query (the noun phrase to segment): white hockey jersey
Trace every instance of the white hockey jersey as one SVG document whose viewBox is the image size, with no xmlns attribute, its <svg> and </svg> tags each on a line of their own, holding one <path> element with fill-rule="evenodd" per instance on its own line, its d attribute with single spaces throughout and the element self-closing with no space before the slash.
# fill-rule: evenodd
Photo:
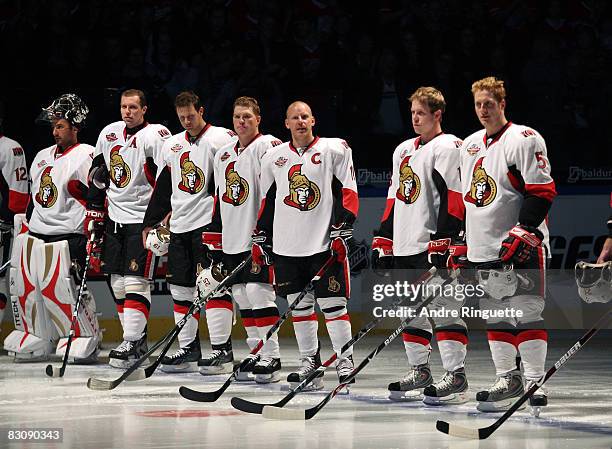
<svg viewBox="0 0 612 449">
<path fill-rule="evenodd" d="M 31 199 L 33 208 L 28 227 L 32 232 L 46 235 L 75 234 L 82 234 L 85 216 L 86 203 L 84 193 L 87 186 L 87 179 L 95 148 L 86 144 L 77 144 L 66 149 L 61 155 L 57 155 L 57 149 L 55 145 L 42 150 L 37 154 L 32 163 L 30 172 L 32 183 Z"/>
<path fill-rule="evenodd" d="M 300 153 L 291 142 L 285 143 L 267 152 L 262 161 L 261 188 L 265 195 L 260 212 L 257 228 L 273 234 L 273 252 L 280 255 L 299 257 L 321 253 L 329 248 L 329 233 L 332 220 L 337 223 L 354 221 L 357 215 L 359 202 L 351 149 L 345 141 L 337 138 L 317 138 Z"/>
<path fill-rule="evenodd" d="M 256 226 L 257 218 L 263 196 L 260 186 L 261 160 L 268 150 L 283 143 L 272 135 L 263 135 L 259 134 L 244 148 L 240 150 L 238 142 L 224 146 L 217 153 L 214 160 L 216 189 L 216 206 L 220 214 L 222 226 L 222 242 L 224 254 L 236 254 L 250 250 L 251 246 L 251 236 Z"/>
<path fill-rule="evenodd" d="M 0 133 L 0 207 L 2 211 L 0 218 L 7 221 L 11 219 L 12 214 L 21 213 L 25 212 L 28 200 L 28 174 L 26 161 L 24 151 L 19 143 L 5 136 Z"/>
<path fill-rule="evenodd" d="M 225 128 L 212 126 L 208 124 L 197 137 L 191 140 L 187 132 L 182 132 L 173 136 L 165 144 L 162 151 L 165 165 L 170 169 L 172 187 L 171 200 L 172 213 L 170 221 L 170 229 L 175 233 L 182 233 L 194 230 L 209 223 L 212 217 L 214 198 L 214 170 L 213 166 L 214 156 L 220 145 L 227 144 L 232 145 L 236 140 L 235 133 Z"/>
<path fill-rule="evenodd" d="M 422 146 L 420 137 L 410 139 L 403 142 L 396 148 L 393 155 L 392 176 L 388 192 L 386 209 L 383 215 L 380 235 L 393 239 L 393 255 L 398 256 L 409 256 L 425 252 L 432 235 L 439 233 L 438 238 L 453 236 L 457 234 L 464 216 L 459 169 L 459 149 L 462 140 L 451 134 L 440 134 Z"/>
<path fill-rule="evenodd" d="M 102 154 L 109 173 L 110 185 L 107 190 L 108 214 L 113 221 L 124 224 L 142 223 L 155 181 L 155 174 L 150 171 L 147 164 L 147 158 L 151 158 L 158 167 L 162 167 L 161 149 L 164 143 L 171 135 L 168 129 L 162 125 L 156 124 L 148 124 L 130 137 L 126 132 L 126 125 L 122 120 L 106 126 L 101 132 L 96 145 L 94 157 Z"/>
<path fill-rule="evenodd" d="M 509 122 L 506 126 L 491 139 L 487 139 L 485 130 L 480 130 L 465 139 L 461 148 L 462 193 L 466 210 L 466 238 L 468 249 L 468 259 L 473 262 L 486 262 L 498 258 L 502 241 L 508 236 L 508 232 L 518 223 L 520 210 L 527 195 L 535 196 L 551 201 L 556 194 L 545 143 L 541 135 L 533 129 Z M 548 246 L 548 230 L 545 220 L 538 226 L 544 235 L 544 244 Z"/>
</svg>

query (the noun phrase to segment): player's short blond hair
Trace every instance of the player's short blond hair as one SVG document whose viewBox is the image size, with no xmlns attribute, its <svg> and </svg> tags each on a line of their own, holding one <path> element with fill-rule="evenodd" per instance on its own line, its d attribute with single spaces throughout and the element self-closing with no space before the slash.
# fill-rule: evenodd
<svg viewBox="0 0 612 449">
<path fill-rule="evenodd" d="M 445 112 L 446 104 L 444 97 L 441 92 L 437 89 L 433 87 L 419 87 L 409 98 L 409 102 L 417 101 L 421 102 L 427 105 L 431 113 L 433 113 L 439 109 L 443 114 Z"/>
<path fill-rule="evenodd" d="M 471 90 L 473 95 L 474 94 L 479 91 L 485 90 L 491 93 L 495 98 L 499 102 L 506 98 L 506 91 L 504 85 L 504 81 L 492 76 L 473 82 Z"/>
<path fill-rule="evenodd" d="M 259 104 L 256 99 L 251 97 L 246 96 L 242 96 L 237 98 L 234 102 L 233 107 L 239 106 L 244 107 L 250 108 L 253 113 L 257 116 L 261 116 Z"/>
</svg>

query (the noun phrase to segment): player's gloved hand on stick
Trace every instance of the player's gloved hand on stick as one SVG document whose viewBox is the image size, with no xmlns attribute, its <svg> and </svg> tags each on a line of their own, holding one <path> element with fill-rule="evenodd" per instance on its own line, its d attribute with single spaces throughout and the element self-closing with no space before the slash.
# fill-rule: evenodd
<svg viewBox="0 0 612 449">
<path fill-rule="evenodd" d="M 259 265 L 272 265 L 273 261 L 272 254 L 272 239 L 265 231 L 261 230 L 255 230 L 252 236 L 252 242 L 253 244 L 251 249 L 253 262 Z"/>
<path fill-rule="evenodd" d="M 432 239 L 428 244 L 428 262 L 434 266 L 438 269 L 444 269 L 448 267 L 449 252 L 449 248 L 451 245 L 451 237 L 446 237 L 448 238 Z"/>
<path fill-rule="evenodd" d="M 90 257 L 90 269 L 97 271 L 101 271 L 101 258 L 105 229 L 105 225 L 104 221 L 94 221 L 96 220 L 90 222 L 89 227 L 88 242 L 87 240 L 86 249 L 87 253 Z"/>
<path fill-rule="evenodd" d="M 447 267 L 451 270 L 456 270 L 464 268 L 468 268 L 467 250 L 468 250 L 466 243 L 462 240 L 458 241 L 452 241 L 448 249 L 448 254 Z"/>
<path fill-rule="evenodd" d="M 104 226 L 106 217 L 105 211 L 101 210 L 91 209 L 87 209 L 85 213 L 84 233 L 89 241 L 93 230 L 104 230 Z"/>
<path fill-rule="evenodd" d="M 383 271 L 391 269 L 393 266 L 393 240 L 385 237 L 375 236 L 372 243 L 372 253 L 371 260 L 372 268 L 376 271 Z"/>
<path fill-rule="evenodd" d="M 330 249 L 335 253 L 337 262 L 343 262 L 348 257 L 352 243 L 353 233 L 353 228 L 349 225 L 345 223 L 331 225 L 330 234 Z"/>
<path fill-rule="evenodd" d="M 543 235 L 541 231 L 535 227 L 523 225 L 519 224 L 511 229 L 507 238 L 502 243 L 499 255 L 502 262 L 513 263 L 526 263 L 535 251 L 533 251 L 542 245 Z"/>
<path fill-rule="evenodd" d="M 215 231 L 209 231 L 205 229 L 202 233 L 202 244 L 206 247 L 207 251 L 207 256 L 211 261 L 213 265 L 219 264 L 223 260 L 222 243 L 222 233 Z"/>
</svg>

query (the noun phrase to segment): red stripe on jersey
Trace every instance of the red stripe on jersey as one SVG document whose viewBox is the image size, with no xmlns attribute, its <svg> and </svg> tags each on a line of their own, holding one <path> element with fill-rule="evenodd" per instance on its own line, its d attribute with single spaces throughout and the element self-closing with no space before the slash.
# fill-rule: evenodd
<svg viewBox="0 0 612 449">
<path fill-rule="evenodd" d="M 292 316 L 292 322 L 294 323 L 306 321 L 317 321 L 317 317 L 316 313 L 312 313 L 311 315 L 305 316 Z"/>
<path fill-rule="evenodd" d="M 343 207 L 347 210 L 351 212 L 356 217 L 358 212 L 359 206 L 359 201 L 358 196 L 356 191 L 346 188 L 342 188 L 342 197 Z"/>
<path fill-rule="evenodd" d="M 67 189 L 70 195 L 78 201 L 82 205 L 86 208 L 86 199 L 84 195 L 84 192 L 80 186 L 83 185 L 80 180 L 70 180 L 67 185 Z"/>
<path fill-rule="evenodd" d="M 430 340 L 426 338 L 412 334 L 411 334 L 404 332 L 402 334 L 402 338 L 404 342 L 420 344 L 424 346 L 428 346 L 430 344 Z"/>
<path fill-rule="evenodd" d="M 453 216 L 462 221 L 464 220 L 465 214 L 465 205 L 463 201 L 461 193 L 450 190 L 448 190 L 448 213 Z"/>
<path fill-rule="evenodd" d="M 266 198 L 264 197 L 262 200 L 259 211 L 258 210 L 258 215 L 257 219 L 259 220 L 260 219 L 265 207 L 266 202 Z"/>
<path fill-rule="evenodd" d="M 151 186 L 154 186 L 155 184 L 155 175 L 153 174 L 149 165 L 146 161 L 143 167 L 144 167 L 144 172 L 147 179 L 147 180 Z"/>
<path fill-rule="evenodd" d="M 124 312 L 124 303 L 120 303 L 122 304 L 116 304 L 116 309 L 119 314 L 123 314 Z"/>
<path fill-rule="evenodd" d="M 173 311 L 180 314 L 184 315 L 188 312 L 189 308 L 189 307 L 183 305 L 175 304 L 173 306 Z"/>
<path fill-rule="evenodd" d="M 525 189 L 524 182 L 515 175 L 512 171 L 508 171 L 507 175 L 511 184 L 515 190 L 524 194 L 525 193 Z"/>
<path fill-rule="evenodd" d="M 517 342 L 517 346 L 526 341 L 539 340 L 547 341 L 548 334 L 546 330 L 540 329 L 526 330 L 519 333 L 516 338 Z"/>
<path fill-rule="evenodd" d="M 344 258 L 343 265 L 343 273 L 345 285 L 345 295 L 348 301 L 349 298 L 350 300 L 350 268 L 348 259 L 348 255 Z"/>
<path fill-rule="evenodd" d="M 256 322 L 255 318 L 251 317 L 242 317 L 242 322 L 244 327 L 254 327 L 256 326 Z"/>
<path fill-rule="evenodd" d="M 489 341 L 500 341 L 508 343 L 516 346 L 516 336 L 510 332 L 500 331 L 487 331 L 487 337 Z"/>
<path fill-rule="evenodd" d="M 544 248 L 540 246 L 538 249 L 538 264 L 540 280 L 540 284 L 539 295 L 545 297 L 546 288 L 545 267 L 545 259 Z"/>
<path fill-rule="evenodd" d="M 13 190 L 9 190 L 9 199 L 8 206 L 11 211 L 16 214 L 19 213 L 25 213 L 29 199 L 29 195 L 26 193 L 18 192 Z"/>
<path fill-rule="evenodd" d="M 387 220 L 393 208 L 395 200 L 394 198 L 387 198 L 386 205 L 381 222 L 383 222 Z"/>
<path fill-rule="evenodd" d="M 228 310 L 233 311 L 232 301 L 221 300 L 219 299 L 209 299 L 206 305 L 206 310 L 218 308 L 223 308 Z"/>
<path fill-rule="evenodd" d="M 350 317 L 349 317 L 348 313 L 347 313 L 338 317 L 327 319 L 325 321 L 326 323 L 329 322 L 341 320 L 344 321 L 350 321 Z"/>
<path fill-rule="evenodd" d="M 546 184 L 525 184 L 525 192 L 532 195 L 551 201 L 555 198 L 557 194 L 554 181 L 552 181 Z"/>
<path fill-rule="evenodd" d="M 146 305 L 139 301 L 128 299 L 126 298 L 125 302 L 124 303 L 124 311 L 125 313 L 125 309 L 131 309 L 140 311 L 145 317 L 147 320 L 149 316 L 149 310 Z"/>
<path fill-rule="evenodd" d="M 468 343 L 468 338 L 466 334 L 460 332 L 448 331 L 439 331 L 435 333 L 437 341 L 447 340 L 451 340 L 459 342 L 465 345 Z"/>
<path fill-rule="evenodd" d="M 269 316 L 267 317 L 259 317 L 254 319 L 257 327 L 262 327 L 271 326 L 275 324 L 279 319 L 279 316 Z"/>
</svg>

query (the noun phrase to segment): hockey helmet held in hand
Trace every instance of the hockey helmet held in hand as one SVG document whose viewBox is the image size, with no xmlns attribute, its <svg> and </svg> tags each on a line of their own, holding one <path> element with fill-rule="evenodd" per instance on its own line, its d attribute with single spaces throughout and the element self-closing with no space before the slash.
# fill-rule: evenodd
<svg viewBox="0 0 612 449">
<path fill-rule="evenodd" d="M 205 298 L 210 295 L 210 293 L 216 289 L 220 283 L 225 278 L 224 274 L 220 265 L 212 265 L 204 269 L 200 272 L 198 276 L 196 281 L 196 285 L 200 298 Z"/>
<path fill-rule="evenodd" d="M 154 254 L 157 256 L 162 256 L 168 253 L 168 251 L 170 240 L 170 232 L 165 226 L 159 226 L 149 231 L 146 241 L 146 249 L 150 250 Z"/>
<path fill-rule="evenodd" d="M 612 301 L 612 261 L 599 264 L 588 263 L 580 261 L 575 265 L 575 275 L 579 296 L 587 303 L 591 303 L 595 302 L 606 303 Z"/>
<path fill-rule="evenodd" d="M 486 293 L 492 298 L 498 300 L 515 295 L 518 285 L 518 279 L 512 265 L 503 265 L 498 268 L 484 269 L 481 268 L 477 269 L 477 278 L 478 282 Z"/>
<path fill-rule="evenodd" d="M 45 122 L 53 122 L 53 120 L 65 119 L 72 125 L 81 128 L 84 126 L 89 110 L 87 106 L 80 97 L 75 94 L 70 93 L 62 95 L 53 101 L 47 108 L 43 108 L 38 120 Z"/>
</svg>

